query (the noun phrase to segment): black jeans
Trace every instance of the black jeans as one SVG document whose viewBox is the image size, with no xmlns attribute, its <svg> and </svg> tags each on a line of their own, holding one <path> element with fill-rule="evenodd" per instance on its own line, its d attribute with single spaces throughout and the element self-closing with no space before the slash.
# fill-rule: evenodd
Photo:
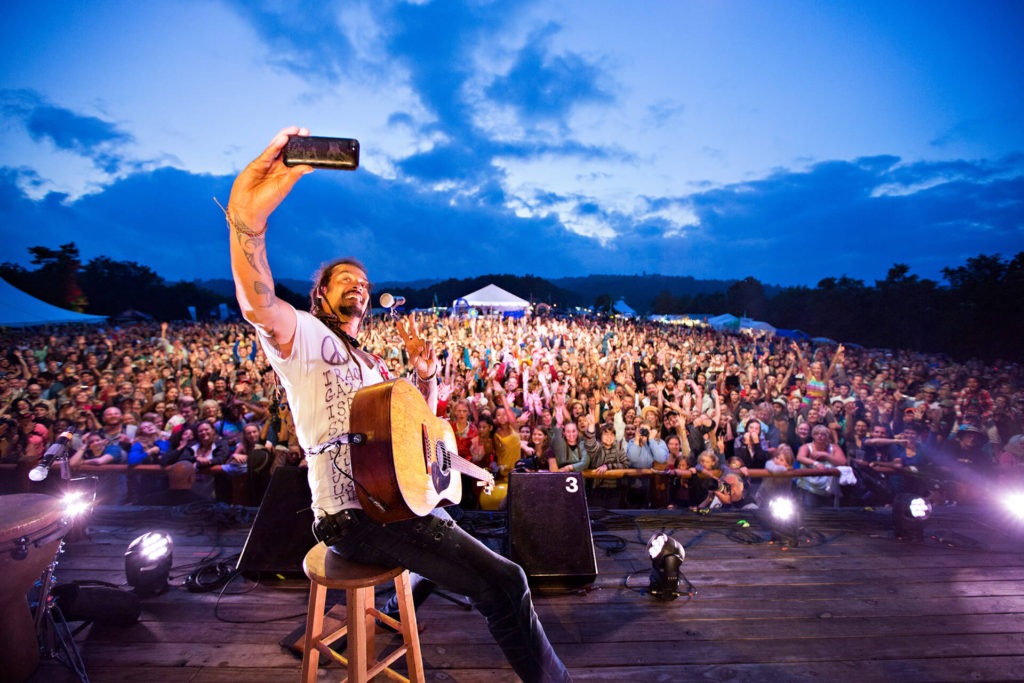
<svg viewBox="0 0 1024 683">
<path fill-rule="evenodd" d="M 362 563 L 403 567 L 430 580 L 443 589 L 469 597 L 475 607 L 486 619 L 489 629 L 517 675 L 526 682 L 571 681 L 570 676 L 554 651 L 535 612 L 524 572 L 518 565 L 498 555 L 460 528 L 443 509 L 437 509 L 427 516 L 381 526 L 357 509 L 337 518 L 339 527 L 335 536 L 323 540 L 341 557 Z"/>
</svg>

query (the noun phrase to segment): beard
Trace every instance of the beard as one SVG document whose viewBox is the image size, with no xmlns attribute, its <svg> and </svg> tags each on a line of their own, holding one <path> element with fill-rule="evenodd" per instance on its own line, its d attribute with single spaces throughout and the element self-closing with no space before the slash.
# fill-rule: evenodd
<svg viewBox="0 0 1024 683">
<path fill-rule="evenodd" d="M 354 304 L 340 304 L 336 309 L 338 315 L 351 319 L 356 318 L 362 319 L 364 311 L 364 309 Z"/>
</svg>

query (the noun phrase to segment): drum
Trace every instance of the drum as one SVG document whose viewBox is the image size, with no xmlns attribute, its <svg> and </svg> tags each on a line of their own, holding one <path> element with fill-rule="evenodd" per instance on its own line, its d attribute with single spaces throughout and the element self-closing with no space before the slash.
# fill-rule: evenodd
<svg viewBox="0 0 1024 683">
<path fill-rule="evenodd" d="M 0 495 L 0 575 L 3 579 L 0 583 L 0 661 L 4 669 L 2 677 L 6 680 L 25 681 L 39 665 L 39 649 L 34 622 L 28 605 L 27 594 L 35 582 L 54 558 L 60 542 L 67 530 L 60 501 L 52 496 L 37 494 Z"/>
</svg>

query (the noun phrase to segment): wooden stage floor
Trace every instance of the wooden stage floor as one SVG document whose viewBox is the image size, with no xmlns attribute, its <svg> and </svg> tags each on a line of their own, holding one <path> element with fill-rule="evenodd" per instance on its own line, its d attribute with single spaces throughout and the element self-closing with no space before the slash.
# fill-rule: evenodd
<svg viewBox="0 0 1024 683">
<path fill-rule="evenodd" d="M 942 538 L 917 543 L 894 540 L 885 511 L 819 509 L 804 519 L 817 543 L 798 547 L 742 542 L 752 532 L 767 537 L 751 512 L 702 515 L 677 511 L 592 511 L 600 574 L 586 592 L 534 596 L 538 612 L 555 647 L 577 681 L 759 680 L 902 681 L 1018 680 L 1024 678 L 1024 546 L 1020 530 L 1008 534 L 976 508 L 937 508 L 927 531 Z M 141 621 L 130 627 L 86 625 L 76 638 L 91 681 L 282 683 L 298 679 L 300 662 L 277 642 L 303 622 L 308 586 L 304 579 L 234 579 L 223 593 L 189 593 L 181 581 L 202 560 L 238 554 L 247 536 L 247 521 L 210 509 L 110 508 L 96 512 L 90 539 L 71 542 L 57 572 L 58 581 L 99 580 L 124 585 L 124 551 L 134 536 L 157 527 L 172 531 L 175 542 L 171 589 L 161 596 L 144 599 Z M 435 595 L 421 607 L 422 649 L 429 681 L 516 681 L 479 615 Z M 665 604 L 646 595 L 650 565 L 645 553 L 646 539 L 663 528 L 688 549 L 683 571 L 697 593 Z M 499 543 L 502 519 L 487 513 L 470 513 L 463 524 L 480 530 L 493 546 Z M 32 680 L 47 683 L 76 680 L 58 664 L 45 660 Z M 340 680 L 341 669 L 321 666 L 321 680 Z"/>
</svg>

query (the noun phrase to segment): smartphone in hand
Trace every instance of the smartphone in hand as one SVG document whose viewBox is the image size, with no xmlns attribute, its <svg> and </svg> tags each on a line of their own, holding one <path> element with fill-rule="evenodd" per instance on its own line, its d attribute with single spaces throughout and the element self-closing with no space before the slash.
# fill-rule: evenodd
<svg viewBox="0 0 1024 683">
<path fill-rule="evenodd" d="M 282 152 L 282 161 L 287 166 L 307 165 L 318 168 L 341 170 L 357 170 L 359 163 L 359 140 L 344 138 L 336 138 L 292 135 L 289 139 Z"/>
</svg>

